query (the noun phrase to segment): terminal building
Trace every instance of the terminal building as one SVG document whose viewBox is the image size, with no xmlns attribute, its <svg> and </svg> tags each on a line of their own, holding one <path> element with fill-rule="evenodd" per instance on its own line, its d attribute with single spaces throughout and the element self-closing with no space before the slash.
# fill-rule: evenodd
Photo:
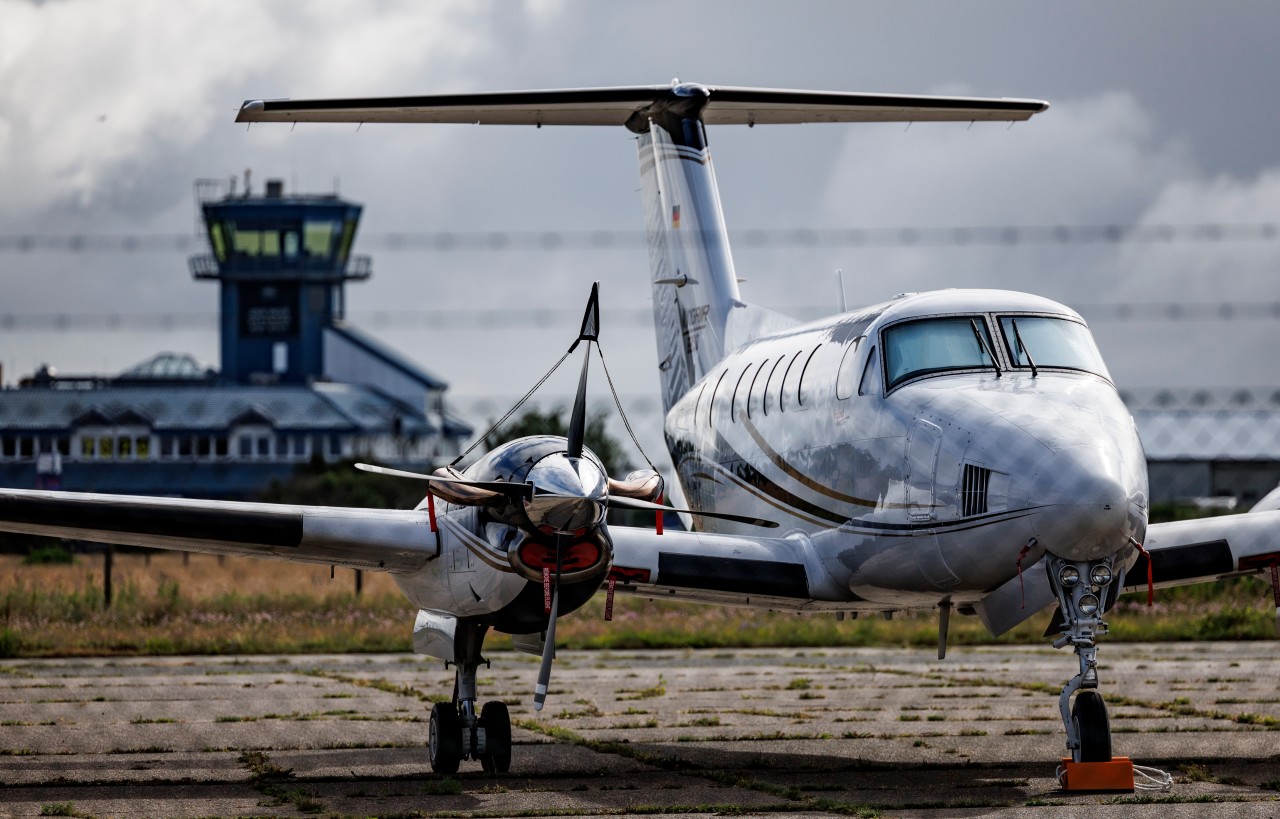
<svg viewBox="0 0 1280 819">
<path fill-rule="evenodd" d="M 357 458 L 425 470 L 453 459 L 474 430 L 446 409 L 447 383 L 345 322 L 345 284 L 370 278 L 370 258 L 352 253 L 362 206 L 332 195 L 285 194 L 282 182 L 272 180 L 261 195 L 235 194 L 233 186 L 202 181 L 196 184 L 210 250 L 189 259 L 196 280 L 217 282 L 220 290 L 220 368 L 204 368 L 189 355 L 162 353 L 115 376 L 62 376 L 46 366 L 15 388 L 0 390 L 0 485 L 103 492 L 246 499 L 315 457 L 332 463 Z"/>
</svg>

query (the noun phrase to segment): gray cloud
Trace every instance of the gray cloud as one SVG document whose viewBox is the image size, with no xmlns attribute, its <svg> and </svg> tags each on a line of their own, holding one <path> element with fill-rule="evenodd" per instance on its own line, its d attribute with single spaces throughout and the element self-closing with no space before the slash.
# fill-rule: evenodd
<svg viewBox="0 0 1280 819">
<path fill-rule="evenodd" d="M 1263 104 L 1280 61 L 1268 35 L 1280 26 L 1280 6 L 1241 3 L 1225 8 L 1177 2 L 1048 6 L 1013 3 L 878 3 L 650 2 L 641 6 L 584 2 L 476 3 L 357 2 L 267 3 L 0 0 L 0 232 L 181 232 L 192 228 L 191 179 L 254 170 L 255 178 L 281 177 L 305 190 L 329 190 L 338 177 L 342 193 L 367 205 L 364 230 L 633 229 L 641 224 L 633 144 L 626 132 L 370 126 L 241 127 L 231 121 L 243 98 L 362 95 L 663 82 L 673 76 L 714 83 L 925 93 L 946 90 L 1048 98 L 1053 109 L 1019 126 L 808 127 L 713 131 L 712 140 L 730 227 L 1150 222 L 1275 219 L 1277 107 Z M 861 250 L 739 247 L 736 259 L 749 297 L 770 305 L 836 305 L 832 269 L 844 267 L 859 301 L 879 300 L 901 290 L 949 286 L 1014 287 L 1072 303 L 1129 300 L 1274 298 L 1275 244 Z M 351 287 L 350 309 L 577 304 L 592 280 L 603 280 L 605 309 L 647 304 L 647 259 L 632 251 L 377 255 L 373 282 Z M 182 254 L 0 254 L 6 308 L 15 312 L 213 311 L 217 289 L 190 281 Z M 1241 323 L 1211 328 L 1234 333 L 1234 352 L 1204 355 L 1218 340 L 1176 323 L 1097 327 L 1113 370 L 1126 383 L 1267 383 L 1277 375 L 1261 350 L 1277 348 L 1277 323 Z M 571 330 L 521 326 L 387 331 L 381 335 L 469 394 L 517 393 L 560 353 Z M 0 338 L 7 379 L 48 359 L 68 370 L 115 370 L 170 346 L 216 358 L 213 333 L 181 334 L 8 334 Z M 628 326 L 605 334 L 621 390 L 639 394 L 654 389 L 652 331 Z"/>
</svg>

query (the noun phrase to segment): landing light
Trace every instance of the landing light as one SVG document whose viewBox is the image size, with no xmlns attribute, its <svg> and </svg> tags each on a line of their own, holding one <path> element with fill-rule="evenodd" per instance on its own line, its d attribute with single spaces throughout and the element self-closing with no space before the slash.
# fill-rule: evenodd
<svg viewBox="0 0 1280 819">
<path fill-rule="evenodd" d="M 1105 565 L 1100 564 L 1093 567 L 1090 573 L 1090 577 L 1093 585 L 1100 586 L 1104 586 L 1110 583 L 1113 578 L 1111 570 Z"/>
<path fill-rule="evenodd" d="M 1081 613 L 1087 616 L 1091 616 L 1097 612 L 1099 607 L 1099 599 L 1091 593 L 1086 593 L 1079 598 L 1078 606 Z"/>
<path fill-rule="evenodd" d="M 1080 582 L 1081 576 L 1077 567 L 1072 565 L 1067 565 L 1062 567 L 1059 573 L 1059 581 L 1062 587 L 1067 588 L 1073 587 Z"/>
</svg>

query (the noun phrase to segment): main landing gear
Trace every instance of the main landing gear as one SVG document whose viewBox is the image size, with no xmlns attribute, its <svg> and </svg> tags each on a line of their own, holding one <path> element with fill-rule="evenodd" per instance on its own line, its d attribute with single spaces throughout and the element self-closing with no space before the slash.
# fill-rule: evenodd
<svg viewBox="0 0 1280 819">
<path fill-rule="evenodd" d="M 498 701 L 486 702 L 477 715 L 476 673 L 479 666 L 488 662 L 481 657 L 481 648 L 488 626 L 459 620 L 455 634 L 455 686 L 452 703 L 436 703 L 432 709 L 429 727 L 429 754 L 432 771 L 449 775 L 456 773 L 463 759 L 479 760 L 484 770 L 491 773 L 504 773 L 509 770 L 511 759 L 511 729 L 509 713 L 505 703 Z"/>
<path fill-rule="evenodd" d="M 1120 583 L 1114 574 L 1114 557 L 1076 563 L 1049 555 L 1049 578 L 1058 598 L 1061 623 L 1057 625 L 1062 634 L 1053 644 L 1056 649 L 1072 645 L 1079 660 L 1080 672 L 1065 685 L 1060 697 L 1060 710 L 1067 734 L 1067 746 L 1074 762 L 1109 762 L 1112 758 L 1111 730 L 1104 701 L 1097 691 L 1099 681 L 1096 660 L 1096 638 L 1108 632 L 1102 615 L 1118 595 Z"/>
</svg>

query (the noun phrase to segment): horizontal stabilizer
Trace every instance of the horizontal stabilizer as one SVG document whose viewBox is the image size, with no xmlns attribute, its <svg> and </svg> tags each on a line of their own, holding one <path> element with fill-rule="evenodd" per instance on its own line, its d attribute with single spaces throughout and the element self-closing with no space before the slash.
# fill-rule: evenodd
<svg viewBox="0 0 1280 819">
<path fill-rule="evenodd" d="M 1029 99 L 896 95 L 691 85 L 693 84 L 523 91 L 369 98 L 306 100 L 248 100 L 241 107 L 236 122 L 380 122 L 461 123 L 511 125 L 626 125 L 635 113 L 693 95 L 709 97 L 701 117 L 706 124 L 793 124 L 819 122 L 1002 121 L 1024 120 L 1048 108 L 1048 102 Z"/>
</svg>

